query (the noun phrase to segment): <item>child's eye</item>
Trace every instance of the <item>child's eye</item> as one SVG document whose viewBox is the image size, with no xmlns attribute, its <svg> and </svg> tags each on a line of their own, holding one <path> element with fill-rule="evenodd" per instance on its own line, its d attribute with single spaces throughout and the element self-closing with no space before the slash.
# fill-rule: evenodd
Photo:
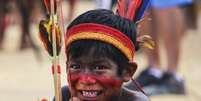
<svg viewBox="0 0 201 101">
<path fill-rule="evenodd" d="M 104 70 L 109 68 L 107 67 L 102 65 L 98 65 L 93 68 L 96 70 Z"/>
<path fill-rule="evenodd" d="M 81 69 L 81 66 L 76 64 L 72 64 L 74 65 L 70 65 L 70 69 L 78 70 Z"/>
</svg>

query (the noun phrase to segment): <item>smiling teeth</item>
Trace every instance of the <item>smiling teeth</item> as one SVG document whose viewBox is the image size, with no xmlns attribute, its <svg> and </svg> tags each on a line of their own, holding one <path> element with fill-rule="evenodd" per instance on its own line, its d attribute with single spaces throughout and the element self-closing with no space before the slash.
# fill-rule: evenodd
<svg viewBox="0 0 201 101">
<path fill-rule="evenodd" d="M 98 93 L 99 92 L 93 91 L 82 91 L 83 96 L 86 97 L 96 97 Z"/>
</svg>

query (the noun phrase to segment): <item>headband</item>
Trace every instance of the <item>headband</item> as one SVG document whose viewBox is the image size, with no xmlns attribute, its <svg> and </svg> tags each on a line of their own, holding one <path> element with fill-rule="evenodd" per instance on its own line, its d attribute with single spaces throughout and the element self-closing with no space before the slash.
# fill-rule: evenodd
<svg viewBox="0 0 201 101">
<path fill-rule="evenodd" d="M 79 40 L 87 39 L 101 41 L 107 43 L 108 43 L 114 46 L 118 49 L 127 57 L 129 61 L 133 61 L 134 57 L 135 49 L 135 47 L 133 43 L 126 35 L 119 31 L 115 29 L 114 28 L 99 24 L 91 23 L 84 23 L 82 24 L 76 25 L 70 28 L 66 33 L 65 41 L 65 45 L 66 49 L 72 42 Z"/>
</svg>

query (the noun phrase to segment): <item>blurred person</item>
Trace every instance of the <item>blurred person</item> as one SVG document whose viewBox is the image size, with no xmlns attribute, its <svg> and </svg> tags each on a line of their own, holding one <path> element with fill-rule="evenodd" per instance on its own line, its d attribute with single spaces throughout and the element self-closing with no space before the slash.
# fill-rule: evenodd
<svg viewBox="0 0 201 101">
<path fill-rule="evenodd" d="M 34 9 L 35 2 L 40 1 L 38 0 L 29 1 L 27 0 L 0 0 L 0 7 L 3 7 L 0 10 L 0 50 L 4 49 L 3 48 L 3 46 L 5 39 L 4 41 L 5 35 L 5 31 L 7 27 L 10 23 L 10 16 L 8 14 L 12 9 L 13 11 L 14 6 L 16 5 L 19 10 L 21 19 L 20 22 L 21 20 L 20 26 L 22 33 L 21 37 L 20 42 L 19 50 L 21 51 L 25 49 L 32 48 L 33 48 L 35 55 L 37 59 L 37 60 L 41 60 L 41 56 L 39 50 L 39 49 L 34 42 L 34 41 L 31 36 L 30 29 L 30 23 L 31 15 Z M 14 20 L 20 20 L 16 18 L 15 18 Z"/>
<path fill-rule="evenodd" d="M 7 14 L 9 11 L 9 10 L 13 9 L 10 5 L 11 2 L 15 3 L 17 6 L 17 7 L 19 10 L 20 15 L 21 19 L 20 21 L 22 21 L 21 26 L 20 24 L 22 31 L 22 33 L 20 43 L 20 48 L 18 49 L 23 50 L 31 47 L 32 48 L 37 51 L 38 51 L 38 49 L 36 45 L 32 39 L 31 37 L 30 28 L 29 29 L 30 25 L 30 20 L 32 12 L 34 8 L 34 5 L 36 1 L 34 0 L 35 1 L 21 0 L 1 0 L 0 2 L 1 2 L 0 4 L 2 8 L 0 11 L 0 19 L 1 17 L 0 22 L 0 48 L 2 48 L 5 31 L 7 24 L 8 26 L 9 16 L 8 18 Z M 17 20 L 16 18 L 15 20 Z"/>
<path fill-rule="evenodd" d="M 5 36 L 5 30 L 8 24 L 8 16 L 7 15 L 10 10 L 9 4 L 10 2 L 10 0 L 0 0 L 0 8 L 1 6 L 0 11 L 0 50 L 3 49 L 3 43 Z"/>
<path fill-rule="evenodd" d="M 185 92 L 184 79 L 178 74 L 179 66 L 180 49 L 181 45 L 182 36 L 185 32 L 186 23 L 185 22 L 189 19 L 185 19 L 184 13 L 180 7 L 184 5 L 192 3 L 192 1 L 190 0 L 152 0 L 151 5 L 150 14 L 148 17 L 152 19 L 151 21 L 147 22 L 144 23 L 144 30 L 142 27 L 142 32 L 140 33 L 149 33 L 154 40 L 156 44 L 155 49 L 152 51 L 148 51 L 148 65 L 146 69 L 142 71 L 138 77 L 136 78 L 138 82 L 142 85 L 146 93 L 150 95 L 159 94 L 169 93 L 178 94 L 185 94 Z M 167 62 L 166 69 L 162 69 L 160 55 L 161 44 L 165 45 L 164 46 L 165 52 Z"/>
<path fill-rule="evenodd" d="M 112 0 L 96 0 L 96 5 L 97 9 L 106 9 L 110 10 L 112 7 L 111 8 L 112 4 Z"/>
<path fill-rule="evenodd" d="M 22 23 L 21 24 L 22 32 L 20 44 L 20 50 L 23 50 L 31 47 L 32 48 L 37 51 L 38 51 L 38 48 L 34 42 L 31 35 L 30 31 L 30 27 L 31 15 L 33 11 L 35 2 L 37 1 L 34 0 L 16 0 L 16 4 L 19 9 L 19 10 L 21 17 L 22 21 L 21 19 Z"/>
</svg>

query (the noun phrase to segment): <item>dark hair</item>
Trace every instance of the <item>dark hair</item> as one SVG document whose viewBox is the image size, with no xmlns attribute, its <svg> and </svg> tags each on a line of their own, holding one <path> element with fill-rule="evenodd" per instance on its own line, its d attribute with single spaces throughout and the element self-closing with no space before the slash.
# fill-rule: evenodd
<svg viewBox="0 0 201 101">
<path fill-rule="evenodd" d="M 120 31 L 130 38 L 134 44 L 136 50 L 138 49 L 138 45 L 136 41 L 136 35 L 135 24 L 131 21 L 127 19 L 121 17 L 117 15 L 116 15 L 111 11 L 109 10 L 99 9 L 97 10 L 92 10 L 85 13 L 76 18 L 68 27 L 67 29 L 69 29 L 74 26 L 79 24 L 86 23 L 93 23 L 100 24 L 114 28 Z M 113 60 L 117 63 L 120 68 L 118 70 L 118 74 L 122 75 L 121 74 L 122 69 L 125 69 L 127 64 L 128 64 L 128 60 L 125 55 L 122 54 L 121 51 L 112 45 L 100 41 L 90 40 L 78 40 L 80 41 L 76 41 L 70 44 L 66 50 L 66 54 L 69 55 L 70 53 L 72 57 L 78 57 L 90 51 L 90 49 L 95 48 L 96 53 L 95 55 L 99 56 L 104 56 L 109 58 Z"/>
</svg>

